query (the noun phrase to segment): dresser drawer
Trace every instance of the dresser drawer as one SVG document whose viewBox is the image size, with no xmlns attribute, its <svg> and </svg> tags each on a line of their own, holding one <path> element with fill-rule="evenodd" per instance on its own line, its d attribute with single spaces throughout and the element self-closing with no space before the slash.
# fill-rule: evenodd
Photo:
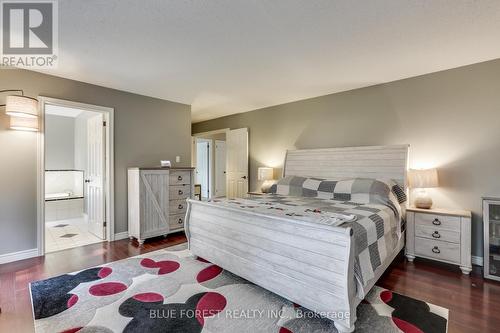
<svg viewBox="0 0 500 333">
<path fill-rule="evenodd" d="M 170 200 L 174 200 L 183 199 L 189 198 L 191 194 L 191 190 L 190 185 L 177 185 L 175 186 L 170 186 L 169 192 L 169 196 Z"/>
<path fill-rule="evenodd" d="M 182 170 L 171 170 L 169 179 L 170 185 L 174 185 L 191 184 L 191 173 L 190 171 Z"/>
<path fill-rule="evenodd" d="M 169 203 L 169 214 L 171 215 L 175 215 L 185 213 L 187 206 L 187 204 L 186 200 L 171 200 Z"/>
<path fill-rule="evenodd" d="M 171 215 L 169 218 L 169 225 L 171 230 L 175 229 L 179 229 L 184 227 L 185 214 L 180 214 L 178 215 Z"/>
<path fill-rule="evenodd" d="M 450 262 L 455 263 L 460 263 L 460 245 L 458 244 L 435 240 L 427 239 L 425 238 L 415 237 L 415 254 L 422 256 Z"/>
<path fill-rule="evenodd" d="M 419 213 L 415 213 L 415 226 L 428 226 L 439 229 L 446 229 L 451 230 L 460 231 L 460 217 L 435 214 Z"/>
<path fill-rule="evenodd" d="M 425 238 L 444 241 L 449 242 L 456 243 L 460 243 L 460 231 L 451 230 L 435 227 L 419 225 L 415 225 L 415 236 Z"/>
</svg>

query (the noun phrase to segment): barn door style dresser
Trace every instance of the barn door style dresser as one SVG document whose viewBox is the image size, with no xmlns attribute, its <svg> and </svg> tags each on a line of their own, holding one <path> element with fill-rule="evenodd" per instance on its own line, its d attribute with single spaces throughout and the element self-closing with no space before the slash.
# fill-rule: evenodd
<svg viewBox="0 0 500 333">
<path fill-rule="evenodd" d="M 129 238 L 136 238 L 139 243 L 143 244 L 144 240 L 148 238 L 160 236 L 165 236 L 171 233 L 184 230 L 184 222 L 187 205 L 186 199 L 193 197 L 194 191 L 194 175 L 193 168 L 128 168 L 128 228 Z"/>
<path fill-rule="evenodd" d="M 420 208 L 407 208 L 406 215 L 407 220 L 406 249 L 406 255 L 409 261 L 413 261 L 415 257 L 422 257 L 452 264 L 458 265 L 464 274 L 469 274 L 472 268 L 471 263 L 471 212 L 467 211 L 436 209 L 421 209 Z"/>
</svg>

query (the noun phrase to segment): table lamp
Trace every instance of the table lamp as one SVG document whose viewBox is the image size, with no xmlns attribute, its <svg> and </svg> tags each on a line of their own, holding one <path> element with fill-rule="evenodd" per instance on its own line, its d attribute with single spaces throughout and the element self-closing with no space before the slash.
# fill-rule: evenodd
<svg viewBox="0 0 500 333">
<path fill-rule="evenodd" d="M 263 183 L 261 187 L 261 191 L 264 193 L 268 193 L 271 187 L 274 184 L 273 177 L 274 172 L 272 167 L 259 167 L 258 170 L 258 179 L 259 181 L 263 181 Z"/>
<path fill-rule="evenodd" d="M 431 198 L 428 194 L 426 190 L 427 188 L 438 187 L 438 175 L 436 167 L 431 169 L 411 169 L 409 172 L 409 187 L 412 188 L 418 189 L 417 192 L 414 203 L 416 208 L 430 209 L 433 203 Z"/>
</svg>

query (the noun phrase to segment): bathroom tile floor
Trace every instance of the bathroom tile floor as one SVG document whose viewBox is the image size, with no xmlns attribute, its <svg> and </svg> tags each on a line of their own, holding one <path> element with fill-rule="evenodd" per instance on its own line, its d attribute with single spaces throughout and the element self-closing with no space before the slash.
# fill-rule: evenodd
<svg viewBox="0 0 500 333">
<path fill-rule="evenodd" d="M 104 241 L 89 232 L 87 222 L 82 218 L 75 218 L 77 219 L 58 220 L 56 221 L 46 222 L 45 243 L 46 253 L 72 248 Z"/>
</svg>

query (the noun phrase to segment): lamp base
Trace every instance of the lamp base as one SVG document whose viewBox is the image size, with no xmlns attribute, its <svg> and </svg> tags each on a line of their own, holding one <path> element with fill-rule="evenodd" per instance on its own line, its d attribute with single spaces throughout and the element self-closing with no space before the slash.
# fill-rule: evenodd
<svg viewBox="0 0 500 333">
<path fill-rule="evenodd" d="M 275 182 L 274 180 L 265 180 L 262 185 L 261 188 L 261 192 L 264 193 L 269 193 L 270 190 L 272 186 Z"/>
<path fill-rule="evenodd" d="M 429 209 L 432 207 L 433 203 L 432 198 L 428 195 L 426 191 L 420 191 L 415 198 L 415 199 L 414 203 L 415 207 L 423 209 Z"/>
</svg>

